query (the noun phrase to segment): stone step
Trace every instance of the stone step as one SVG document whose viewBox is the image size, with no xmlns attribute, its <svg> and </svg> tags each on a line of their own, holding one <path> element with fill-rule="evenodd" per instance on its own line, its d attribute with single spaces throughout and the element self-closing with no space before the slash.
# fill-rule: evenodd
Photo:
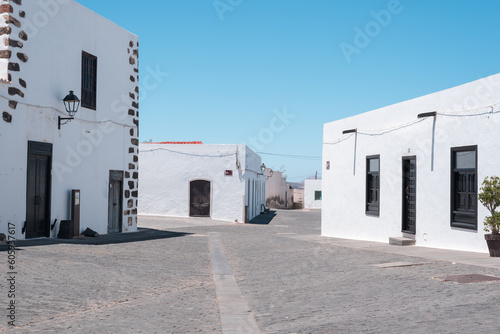
<svg viewBox="0 0 500 334">
<path fill-rule="evenodd" d="M 408 246 L 415 245 L 416 241 L 413 239 L 402 237 L 390 237 L 389 239 L 389 243 L 390 245 L 403 246 Z"/>
</svg>

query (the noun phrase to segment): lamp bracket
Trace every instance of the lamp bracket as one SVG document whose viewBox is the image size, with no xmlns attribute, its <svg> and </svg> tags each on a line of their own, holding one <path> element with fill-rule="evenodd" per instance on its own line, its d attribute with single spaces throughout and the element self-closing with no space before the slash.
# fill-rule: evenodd
<svg viewBox="0 0 500 334">
<path fill-rule="evenodd" d="M 58 116 L 58 127 L 59 131 L 61 129 L 61 125 L 64 125 L 68 123 L 75 118 L 71 117 L 67 117 L 65 118 Z M 66 121 L 62 123 L 61 122 L 61 121 Z"/>
</svg>

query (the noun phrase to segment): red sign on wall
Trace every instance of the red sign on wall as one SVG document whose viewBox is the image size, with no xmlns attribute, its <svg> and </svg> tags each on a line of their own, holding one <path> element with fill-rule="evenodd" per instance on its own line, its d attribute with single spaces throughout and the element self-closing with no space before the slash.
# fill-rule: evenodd
<svg viewBox="0 0 500 334">
<path fill-rule="evenodd" d="M 330 170 L 330 161 L 327 161 L 326 164 L 326 170 Z"/>
<path fill-rule="evenodd" d="M 233 171 L 231 170 L 226 170 L 225 172 L 225 176 L 233 176 Z"/>
</svg>

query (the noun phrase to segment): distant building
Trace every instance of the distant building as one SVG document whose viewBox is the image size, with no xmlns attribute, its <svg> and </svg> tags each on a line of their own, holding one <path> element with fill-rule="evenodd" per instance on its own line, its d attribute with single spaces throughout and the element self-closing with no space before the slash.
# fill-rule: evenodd
<svg viewBox="0 0 500 334">
<path fill-rule="evenodd" d="M 306 179 L 304 185 L 304 209 L 322 209 L 322 180 Z"/>
<path fill-rule="evenodd" d="M 138 163 L 138 37 L 72 0 L 51 1 L 50 9 L 41 1 L 2 1 L 0 61 L 0 103 L 2 116 L 0 120 L 0 141 L 2 156 L 0 163 L 0 233 L 10 234 L 18 239 L 57 237 L 61 220 L 71 220 L 70 200 L 71 190 L 80 190 L 80 197 L 75 196 L 75 205 L 80 209 L 80 226 L 75 226 L 72 235 L 79 234 L 88 227 L 101 234 L 136 231 Z M 82 102 L 72 121 L 62 101 L 71 89 Z"/>
<path fill-rule="evenodd" d="M 198 142 L 187 142 L 181 143 L 168 142 L 164 143 L 140 143 L 141 170 L 140 191 L 140 214 L 177 217 L 209 217 L 213 219 L 244 223 L 258 215 L 265 209 L 265 177 L 261 168 L 262 162 L 260 156 L 244 145 L 209 145 Z"/>
<path fill-rule="evenodd" d="M 293 189 L 287 183 L 281 172 L 274 171 L 270 168 L 266 168 L 266 181 L 265 185 L 266 191 L 266 206 L 270 208 L 285 209 L 293 209 Z"/>
<path fill-rule="evenodd" d="M 477 201 L 481 183 L 486 176 L 500 176 L 500 100 L 500 73 L 474 82 L 330 123 L 324 124 L 322 235 L 343 238 L 388 242 L 390 237 L 404 237 L 415 240 L 417 245 L 439 248 L 483 252 L 489 251 L 484 239 L 483 220 L 490 212 Z"/>
<path fill-rule="evenodd" d="M 289 183 L 290 189 L 291 187 L 292 195 L 293 209 L 303 209 L 304 203 L 304 187 L 302 183 Z"/>
</svg>

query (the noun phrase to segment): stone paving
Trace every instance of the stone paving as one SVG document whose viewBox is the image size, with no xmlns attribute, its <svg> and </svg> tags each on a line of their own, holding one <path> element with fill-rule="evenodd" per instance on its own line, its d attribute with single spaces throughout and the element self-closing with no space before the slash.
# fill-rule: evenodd
<svg viewBox="0 0 500 334">
<path fill-rule="evenodd" d="M 97 245 L 87 244 L 61 244 L 27 247 L 21 246 L 17 256 L 18 262 L 17 293 L 16 298 L 18 333 L 39 333 L 43 332 L 64 333 L 220 333 L 219 317 L 208 248 L 208 240 L 204 236 L 182 235 L 161 239 Z M 0 332 L 7 328 L 7 320 L 0 323 Z M 0 290 L 4 295 L 6 287 L 2 283 Z"/>
<path fill-rule="evenodd" d="M 441 281 L 435 277 L 465 274 L 480 274 L 500 277 L 500 269 L 406 255 L 395 252 L 348 247 L 334 242 L 317 242 L 320 231 L 320 211 L 279 211 L 268 225 L 261 216 L 260 224 L 231 224 L 214 221 L 172 221 L 140 216 L 140 225 L 151 225 L 154 229 L 144 230 L 131 236 L 110 236 L 59 243 L 54 241 L 19 243 L 16 284 L 16 328 L 8 328 L 6 316 L 0 324 L 0 332 L 35 333 L 198 333 L 222 333 L 209 246 L 209 233 L 216 233 L 240 290 L 254 316 L 258 327 L 264 333 L 500 333 L 500 282 L 487 282 L 464 284 Z M 413 266 L 381 268 L 380 264 L 398 262 L 420 264 Z M 6 279 L 1 279 L 0 294 L 6 296 L 8 289 Z M 0 271 L 5 278 L 7 264 Z M 8 254 L 2 249 L 0 257 Z"/>
<path fill-rule="evenodd" d="M 308 226 L 306 222 L 316 222 L 320 217 L 306 219 L 311 215 L 297 215 L 293 212 L 279 212 L 277 219 L 273 222 L 289 226 L 281 227 L 268 226 L 266 233 L 252 227 L 247 228 L 244 234 L 228 232 L 222 235 L 222 241 L 241 290 L 246 297 L 261 329 L 266 333 L 448 333 L 494 333 L 500 330 L 499 313 L 500 309 L 499 282 L 468 284 L 445 283 L 432 277 L 477 273 L 500 276 L 500 270 L 434 261 L 427 265 L 380 269 L 374 264 L 397 262 L 430 262 L 425 259 L 415 258 L 394 254 L 353 249 L 326 244 L 316 244 L 292 239 L 293 234 L 319 233 L 317 223 Z M 255 242 L 243 242 L 244 238 Z"/>
</svg>

